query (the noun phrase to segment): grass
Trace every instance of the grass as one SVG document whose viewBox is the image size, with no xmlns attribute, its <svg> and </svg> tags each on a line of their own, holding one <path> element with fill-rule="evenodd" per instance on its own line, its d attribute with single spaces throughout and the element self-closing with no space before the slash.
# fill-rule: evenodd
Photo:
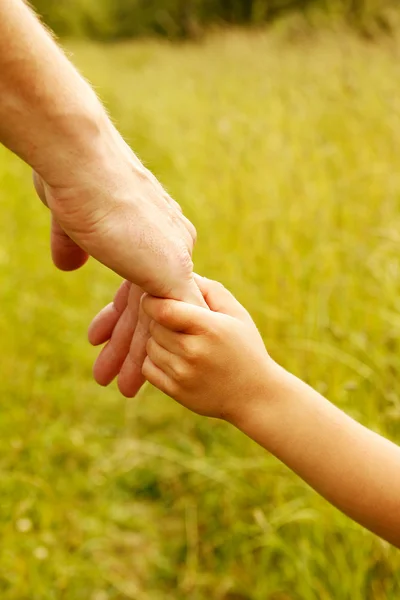
<svg viewBox="0 0 400 600">
<path fill-rule="evenodd" d="M 48 214 L 33 197 L 28 168 L 0 148 L 0 202 L 2 218 L 0 249 L 1 408 L 0 431 L 0 594 L 3 600 L 329 600 L 393 600 L 400 595 L 400 557 L 396 551 L 337 512 L 278 462 L 226 424 L 195 417 L 149 387 L 134 401 L 125 402 L 113 387 L 103 391 L 91 381 L 91 365 L 95 354 L 84 337 L 89 319 L 112 295 L 118 279 L 93 262 L 77 274 L 61 274 L 52 267 L 47 247 Z M 195 261 L 197 271 L 223 281 L 253 313 L 272 355 L 366 425 L 400 443 L 400 387 L 398 371 L 400 340 L 400 139 L 399 46 L 396 39 L 371 45 L 340 32 L 289 41 L 282 35 L 231 33 L 210 38 L 204 45 L 171 46 L 150 41 L 102 48 L 90 45 L 70 46 L 83 72 L 92 80 L 130 143 L 176 197 L 199 230 Z"/>
</svg>

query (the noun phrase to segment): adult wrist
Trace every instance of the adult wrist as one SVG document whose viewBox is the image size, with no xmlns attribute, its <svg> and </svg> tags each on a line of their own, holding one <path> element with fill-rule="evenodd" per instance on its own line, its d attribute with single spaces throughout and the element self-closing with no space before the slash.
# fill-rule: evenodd
<svg viewBox="0 0 400 600">
<path fill-rule="evenodd" d="M 84 173 L 95 165 L 106 161 L 106 156 L 108 149 L 116 135 L 115 129 L 101 104 L 93 93 L 93 98 L 83 104 L 78 110 L 75 106 L 71 112 L 67 109 L 60 113 L 53 115 L 49 123 L 48 147 L 39 148 L 37 154 L 31 161 L 32 167 L 41 175 L 48 185 L 55 187 L 64 187 L 70 185 L 75 185 L 79 177 L 80 173 Z"/>
</svg>

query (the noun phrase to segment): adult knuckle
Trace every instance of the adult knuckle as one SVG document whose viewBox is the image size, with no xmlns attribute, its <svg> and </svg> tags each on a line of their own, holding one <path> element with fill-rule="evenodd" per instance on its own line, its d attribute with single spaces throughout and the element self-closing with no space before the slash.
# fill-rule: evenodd
<svg viewBox="0 0 400 600">
<path fill-rule="evenodd" d="M 183 215 L 182 214 L 182 219 L 185 230 L 187 242 L 190 249 L 192 251 L 197 239 L 197 231 L 195 227 L 189 219 Z"/>
<path fill-rule="evenodd" d="M 182 209 L 179 203 L 170 196 L 167 193 L 167 198 L 168 200 L 171 204 L 174 209 L 180 214 L 182 214 Z"/>
<path fill-rule="evenodd" d="M 193 263 L 192 259 L 191 254 L 187 246 L 178 248 L 176 255 L 176 259 L 180 272 L 188 274 L 193 272 Z"/>
<path fill-rule="evenodd" d="M 167 297 L 171 294 L 175 294 L 182 286 L 182 282 L 188 282 L 192 276 L 193 270 L 193 262 L 191 256 L 192 247 L 191 238 L 185 241 L 181 236 L 180 242 L 175 242 L 169 246 L 168 250 L 165 254 L 166 268 L 164 278 L 164 283 L 162 287 L 162 292 L 157 292 L 162 296 Z M 190 237 L 186 230 L 186 237 Z"/>
</svg>

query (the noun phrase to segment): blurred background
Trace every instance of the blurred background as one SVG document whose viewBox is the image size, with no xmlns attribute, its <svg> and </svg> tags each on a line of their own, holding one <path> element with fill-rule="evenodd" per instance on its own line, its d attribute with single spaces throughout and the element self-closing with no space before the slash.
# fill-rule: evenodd
<svg viewBox="0 0 400 600">
<path fill-rule="evenodd" d="M 141 35 L 158 35 L 170 38 L 197 38 L 212 27 L 231 25 L 259 26 L 272 23 L 281 18 L 294 13 L 304 14 L 308 18 L 343 19 L 360 31 L 372 33 L 373 29 L 389 30 L 393 26 L 394 12 L 398 0 L 99 0 L 34 0 L 33 4 L 52 28 L 59 34 L 87 36 L 103 40 L 112 40 Z"/>
<path fill-rule="evenodd" d="M 129 143 L 180 203 L 199 231 L 194 263 L 198 272 L 223 281 L 252 312 L 272 356 L 363 423 L 400 443 L 400 388 L 398 366 L 400 343 L 400 13 L 396 2 L 381 0 L 203 0 L 37 0 L 34 4 L 50 27 L 54 28 L 71 59 L 94 86 Z M 78 273 L 62 274 L 52 266 L 48 249 L 49 216 L 33 194 L 29 168 L 0 147 L 0 201 L 2 221 L 0 248 L 0 374 L 2 406 L 0 416 L 0 593 L 3 600 L 392 600 L 400 598 L 400 557 L 394 550 L 338 513 L 283 466 L 228 425 L 196 417 L 149 387 L 128 403 L 113 386 L 103 390 L 93 383 L 90 369 L 96 353 L 86 342 L 86 328 L 93 314 L 112 298 L 119 279 L 92 261 Z"/>
</svg>

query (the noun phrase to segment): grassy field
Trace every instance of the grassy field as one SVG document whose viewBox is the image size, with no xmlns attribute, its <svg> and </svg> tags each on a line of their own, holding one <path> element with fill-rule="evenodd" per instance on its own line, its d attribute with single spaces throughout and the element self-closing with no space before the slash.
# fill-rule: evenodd
<svg viewBox="0 0 400 600">
<path fill-rule="evenodd" d="M 95 353 L 86 343 L 86 327 L 92 315 L 111 298 L 118 279 L 93 262 L 77 274 L 61 274 L 52 267 L 47 247 L 48 214 L 32 195 L 29 169 L 0 148 L 0 201 L 2 220 L 0 250 L 0 366 L 1 388 L 0 445 L 0 592 L 2 600 L 392 600 L 400 598 L 400 554 L 338 513 L 279 463 L 227 425 L 195 417 L 149 387 L 134 401 L 125 402 L 114 388 L 102 390 L 91 381 L 91 366 Z M 176 198 L 199 229 L 199 239 L 195 257 L 196 271 L 223 281 L 252 312 L 273 356 L 363 423 L 400 442 L 400 385 L 398 371 L 400 338 L 400 44 L 394 40 L 369 45 L 340 32 L 289 41 L 281 35 L 232 33 L 209 39 L 204 45 L 171 46 L 150 41 L 113 47 L 73 46 L 75 62 L 95 85 L 130 143 Z"/>
</svg>

